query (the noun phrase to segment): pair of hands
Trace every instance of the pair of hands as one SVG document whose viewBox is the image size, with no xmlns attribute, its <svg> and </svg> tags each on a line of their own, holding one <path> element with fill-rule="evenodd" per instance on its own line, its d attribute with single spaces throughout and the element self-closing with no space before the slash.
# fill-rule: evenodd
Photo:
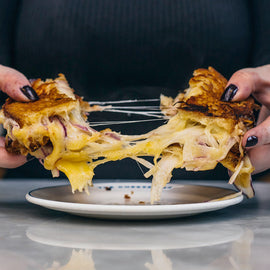
<svg viewBox="0 0 270 270">
<path fill-rule="evenodd" d="M 270 152 L 270 70 L 270 65 L 266 65 L 259 67 L 242 69 L 234 73 L 228 82 L 228 86 L 225 91 L 223 96 L 223 100 L 228 101 L 240 101 L 245 99 L 252 95 L 262 106 L 256 127 L 247 131 L 243 138 L 242 143 L 244 147 L 246 147 L 248 154 L 255 169 L 255 173 L 261 172 L 270 168 L 270 161 L 267 157 Z M 35 92 L 30 86 L 30 84 L 26 77 L 21 73 L 14 69 L 0 65 L 0 89 L 12 98 L 19 101 L 27 102 L 39 99 Z M 0 167 L 9 168 L 14 168 L 22 165 L 27 161 L 25 156 L 13 155 L 5 151 L 4 142 L 4 138 L 0 137 Z"/>
</svg>

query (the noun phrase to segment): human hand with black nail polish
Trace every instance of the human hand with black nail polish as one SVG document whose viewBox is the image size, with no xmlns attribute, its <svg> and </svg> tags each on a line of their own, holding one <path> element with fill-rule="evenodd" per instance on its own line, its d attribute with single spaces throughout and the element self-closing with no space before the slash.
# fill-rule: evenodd
<svg viewBox="0 0 270 270">
<path fill-rule="evenodd" d="M 32 102 L 38 100 L 38 96 L 34 90 L 31 86 L 29 81 L 23 74 L 16 70 L 2 65 L 0 65 L 0 90 L 4 92 L 13 99 L 24 102 Z M 7 152 L 5 148 L 5 142 L 3 137 L 0 137 L 0 167 L 5 168 L 14 168 L 23 165 L 27 160 L 26 156 L 19 155 L 15 155 Z"/>
<path fill-rule="evenodd" d="M 239 70 L 232 75 L 223 94 L 221 99 L 224 101 L 241 101 L 247 98 L 251 95 L 262 105 L 259 115 L 256 127 L 253 128 L 247 131 L 243 138 L 242 143 L 246 148 L 251 161 L 255 169 L 254 173 L 258 173 L 270 168 L 270 161 L 268 157 L 270 157 L 270 65 L 266 65 L 255 68 L 247 68 Z"/>
</svg>

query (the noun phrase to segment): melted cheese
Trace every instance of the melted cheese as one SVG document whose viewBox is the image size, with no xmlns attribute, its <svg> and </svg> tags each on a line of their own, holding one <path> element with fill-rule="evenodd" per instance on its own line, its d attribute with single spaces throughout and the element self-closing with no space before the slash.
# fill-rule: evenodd
<svg viewBox="0 0 270 270">
<path fill-rule="evenodd" d="M 61 171 L 65 173 L 69 180 L 72 188 L 73 193 L 76 189 L 77 190 L 81 192 L 85 189 L 87 192 L 87 185 L 91 185 L 91 179 L 93 178 L 94 174 L 93 169 L 89 163 L 84 161 L 77 161 L 65 159 L 61 159 L 56 162 L 55 167 Z"/>
<path fill-rule="evenodd" d="M 133 158 L 144 165 L 146 163 L 142 161 L 144 156 L 153 156 L 153 165 L 151 166 L 147 163 L 149 170 L 145 175 L 145 177 L 153 176 L 151 202 L 159 201 L 162 188 L 169 182 L 174 168 L 183 168 L 194 171 L 214 169 L 218 162 L 224 159 L 234 144 L 239 143 L 242 132 L 237 126 L 231 134 L 224 128 L 221 121 L 213 121 L 210 117 L 207 122 L 204 117 L 202 122 L 195 121 L 184 114 L 178 113 L 170 119 L 167 123 L 152 131 L 146 134 L 135 136 L 127 136 L 114 133 L 108 129 L 100 132 L 89 130 L 86 122 L 82 119 L 78 110 L 73 110 L 67 115 L 63 115 L 53 120 L 46 119 L 42 119 L 43 125 L 37 124 L 20 128 L 13 124 L 10 133 L 11 139 L 16 139 L 22 144 L 27 146 L 31 143 L 28 138 L 31 137 L 41 139 L 44 137 L 49 137 L 52 147 L 47 156 L 41 150 L 31 152 L 31 154 L 44 161 L 44 167 L 53 172 L 59 170 L 65 173 L 71 184 L 73 191 L 87 191 L 87 187 L 91 185 L 95 167 L 109 161 L 120 160 L 126 158 Z M 235 168 L 236 172 L 233 176 L 234 181 L 242 168 Z M 246 163 L 247 176 L 250 172 L 250 164 Z M 74 119 L 76 119 L 76 123 L 74 126 Z M 248 185 L 245 183 L 240 183 L 242 185 Z"/>
</svg>

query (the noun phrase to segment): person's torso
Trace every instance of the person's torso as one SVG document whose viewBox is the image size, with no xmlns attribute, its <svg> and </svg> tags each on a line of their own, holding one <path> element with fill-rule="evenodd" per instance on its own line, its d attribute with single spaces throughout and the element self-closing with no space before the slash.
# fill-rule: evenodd
<svg viewBox="0 0 270 270">
<path fill-rule="evenodd" d="M 14 52 L 15 52 L 14 65 L 28 76 L 32 78 L 43 77 L 54 77 L 60 72 L 64 73 L 75 89 L 89 98 L 97 97 L 97 92 L 91 92 L 90 88 L 101 87 L 107 88 L 137 86 L 157 86 L 165 88 L 184 89 L 194 69 L 211 65 L 227 76 L 239 68 L 246 66 L 249 61 L 251 30 L 249 19 L 248 1 L 242 0 L 198 0 L 194 1 L 186 0 L 173 1 L 139 0 L 89 0 L 80 1 L 66 0 L 57 0 L 37 1 L 23 0 L 18 12 L 17 28 Z"/>
</svg>

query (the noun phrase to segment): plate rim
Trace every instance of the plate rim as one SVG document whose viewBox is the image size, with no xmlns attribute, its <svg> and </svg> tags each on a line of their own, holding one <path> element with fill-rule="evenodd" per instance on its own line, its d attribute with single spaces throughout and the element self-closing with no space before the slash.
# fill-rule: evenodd
<svg viewBox="0 0 270 270">
<path fill-rule="evenodd" d="M 85 211 L 92 211 L 92 215 L 96 215 L 99 211 L 101 215 L 102 213 L 109 212 L 111 216 L 116 213 L 120 215 L 119 211 L 122 210 L 123 211 L 122 215 L 135 215 L 149 214 L 151 211 L 151 214 L 159 214 L 166 215 L 170 215 L 174 212 L 181 211 L 181 210 L 190 211 L 203 208 L 205 213 L 208 210 L 224 208 L 225 207 L 234 205 L 240 203 L 244 198 L 243 194 L 240 194 L 233 198 L 226 199 L 218 201 L 211 201 L 195 203 L 179 204 L 151 205 L 117 205 L 95 204 L 88 203 L 90 204 L 71 202 L 63 202 L 52 200 L 44 199 L 36 197 L 31 194 L 35 191 L 54 188 L 58 188 L 70 186 L 69 184 L 63 184 L 65 185 L 60 185 L 44 187 L 33 189 L 27 193 L 25 197 L 28 202 L 44 207 L 60 211 L 71 212 L 71 210 L 76 211 L 76 210 Z M 130 185 L 133 183 L 137 185 L 143 184 L 147 184 L 151 185 L 151 183 L 141 181 L 131 182 L 120 181 L 118 182 L 114 181 L 108 182 L 104 182 L 96 183 L 95 185 L 104 184 L 108 185 L 123 184 L 127 183 Z M 197 186 L 212 188 L 218 188 L 223 189 L 230 190 L 236 193 L 238 192 L 234 190 L 229 188 L 208 185 L 184 184 L 170 183 L 167 185 L 194 186 L 199 187 Z"/>
</svg>

